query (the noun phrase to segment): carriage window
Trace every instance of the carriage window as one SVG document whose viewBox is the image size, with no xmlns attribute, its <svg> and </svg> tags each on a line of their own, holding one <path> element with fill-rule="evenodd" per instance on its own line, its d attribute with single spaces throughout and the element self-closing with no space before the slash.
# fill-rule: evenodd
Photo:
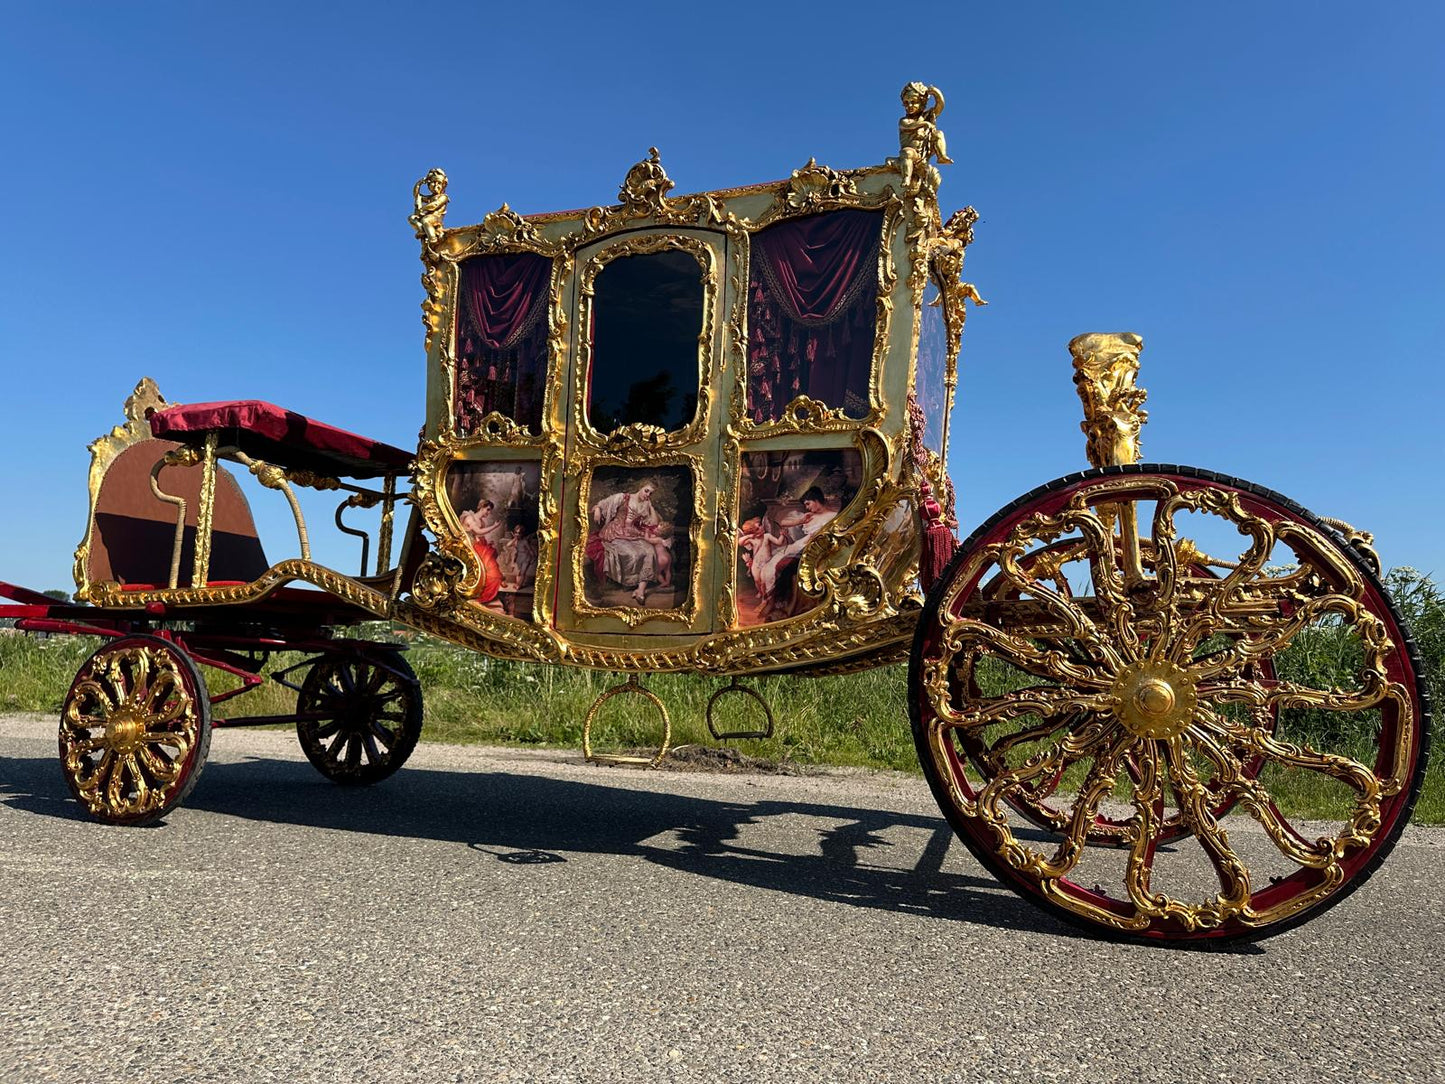
<svg viewBox="0 0 1445 1084">
<path fill-rule="evenodd" d="M 756 424 L 777 420 L 796 397 L 803 395 L 843 410 L 848 417 L 861 418 L 869 413 L 869 383 L 876 327 L 877 268 L 882 219 L 878 212 L 844 210 L 792 220 L 760 231 L 753 236 L 748 301 L 749 415 Z"/>
<path fill-rule="evenodd" d="M 540 255 L 524 253 L 475 257 L 460 264 L 456 335 L 457 367 L 455 396 L 457 428 L 466 434 L 476 430 L 482 418 L 495 410 L 540 434 L 547 358 L 547 294 L 552 261 Z"/>
<path fill-rule="evenodd" d="M 617 258 L 605 265 L 596 278 L 592 314 L 592 353 L 588 389 L 587 418 L 593 427 L 603 434 L 632 423 L 652 424 L 669 431 L 681 429 L 694 418 L 698 399 L 700 337 L 703 325 L 703 271 L 697 259 L 685 252 L 671 251 Z"/>
<path fill-rule="evenodd" d="M 944 425 L 947 409 L 946 367 L 947 363 L 947 334 L 937 286 L 930 280 L 925 291 L 920 330 L 914 393 L 925 418 L 924 446 L 937 454 L 942 454 Z"/>
</svg>

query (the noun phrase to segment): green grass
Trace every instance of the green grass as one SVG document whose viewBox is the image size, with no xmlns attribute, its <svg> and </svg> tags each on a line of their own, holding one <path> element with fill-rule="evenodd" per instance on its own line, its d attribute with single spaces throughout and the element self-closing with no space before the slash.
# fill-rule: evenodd
<svg viewBox="0 0 1445 1084">
<path fill-rule="evenodd" d="M 623 680 L 617 675 L 501 661 L 425 638 L 406 654 L 425 689 L 425 738 L 441 742 L 580 747 L 585 713 L 599 693 Z M 918 768 L 909 725 L 903 667 L 888 667 L 865 673 L 831 678 L 778 678 L 749 681 L 771 704 L 778 726 L 773 738 L 734 743 L 748 755 L 793 765 L 848 765 L 916 772 Z M 0 711 L 57 713 L 75 671 L 95 645 L 91 638 L 0 635 Z M 1386 580 L 1419 642 L 1437 707 L 1436 738 L 1445 724 L 1445 594 L 1427 577 L 1408 569 L 1395 569 Z M 1348 636 L 1325 627 L 1300 637 L 1278 663 L 1281 676 L 1326 686 L 1352 684 L 1351 666 L 1360 649 Z M 707 700 L 725 682 L 688 675 L 655 675 L 644 683 L 664 701 L 672 718 L 672 744 L 712 743 L 703 721 Z M 661 733 L 656 718 L 641 698 L 624 694 L 607 703 L 594 726 L 593 747 L 598 750 L 655 746 Z M 1371 713 L 1350 717 L 1354 732 L 1339 732 L 1339 714 L 1293 712 L 1282 720 L 1288 736 L 1301 740 L 1316 739 L 1343 753 L 1368 748 Z M 1285 811 L 1325 817 L 1338 811 L 1344 798 L 1335 786 L 1304 771 L 1269 778 Z M 1445 824 L 1445 744 L 1438 743 L 1414 817 L 1416 823 Z M 290 711 L 294 694 L 269 682 L 234 705 L 249 715 Z M 731 697 L 732 708 L 720 711 L 720 726 L 742 728 L 760 727 L 763 717 L 739 697 Z M 233 687 L 234 680 L 210 672 L 213 689 Z M 297 659 L 283 656 L 274 665 L 282 667 Z"/>
</svg>

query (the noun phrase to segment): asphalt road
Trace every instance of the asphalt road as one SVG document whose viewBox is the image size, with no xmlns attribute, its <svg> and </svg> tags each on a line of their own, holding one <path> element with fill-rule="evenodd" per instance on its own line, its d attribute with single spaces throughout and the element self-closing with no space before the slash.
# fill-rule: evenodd
<svg viewBox="0 0 1445 1084">
<path fill-rule="evenodd" d="M 401 774 L 371 790 L 343 791 L 317 776 L 285 733 L 218 732 L 202 780 L 185 807 L 153 829 L 106 828 L 83 819 L 59 775 L 51 722 L 0 718 L 0 1081 L 87 1083 L 208 1081 L 823 1081 L 1442 1081 L 1443 830 L 1410 830 L 1377 876 L 1346 903 L 1299 929 L 1237 953 L 1189 953 L 1095 942 L 1058 925 L 1000 887 L 952 839 L 919 779 L 855 772 L 806 777 L 700 775 L 588 767 L 572 755 L 423 745 Z"/>
</svg>

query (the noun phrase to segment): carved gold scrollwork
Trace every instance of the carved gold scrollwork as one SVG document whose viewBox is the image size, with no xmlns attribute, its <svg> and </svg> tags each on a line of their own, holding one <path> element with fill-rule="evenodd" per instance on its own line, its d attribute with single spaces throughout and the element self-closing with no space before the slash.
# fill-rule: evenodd
<svg viewBox="0 0 1445 1084">
<path fill-rule="evenodd" d="M 508 416 L 496 411 L 491 411 L 481 419 L 473 435 L 482 437 L 491 442 L 511 444 L 529 440 L 533 435 L 528 427 L 520 424 Z"/>
<path fill-rule="evenodd" d="M 505 201 L 501 207 L 485 216 L 481 226 L 481 233 L 487 247 L 512 247 L 535 246 L 542 243 L 542 238 L 536 227 L 512 209 Z"/>
<path fill-rule="evenodd" d="M 806 164 L 793 172 L 785 190 L 784 197 L 789 207 L 804 213 L 827 209 L 841 201 L 858 195 L 856 184 L 849 176 L 817 163 L 811 156 Z"/>
<path fill-rule="evenodd" d="M 602 446 L 607 454 L 624 459 L 628 459 L 664 449 L 668 444 L 668 435 L 666 430 L 659 426 L 645 423 L 633 423 L 619 427 L 605 435 Z"/>
<path fill-rule="evenodd" d="M 630 223 L 650 219 L 660 224 L 714 226 L 723 224 L 724 216 L 715 198 L 707 193 L 669 199 L 667 194 L 675 186 L 661 165 L 658 148 L 649 148 L 649 156 L 630 167 L 619 189 L 620 206 L 591 208 L 584 215 L 582 240 L 590 240 Z"/>
<path fill-rule="evenodd" d="M 640 161 L 631 167 L 619 189 L 619 198 L 626 212 L 633 217 L 662 216 L 667 212 L 667 193 L 676 186 L 662 167 L 658 149 L 653 147 L 649 149 L 649 157 Z"/>
<path fill-rule="evenodd" d="M 428 553 L 418 569 L 411 586 L 411 595 L 414 602 L 425 609 L 437 609 L 448 603 L 454 603 L 462 593 L 462 585 L 467 573 L 467 563 L 452 553 L 438 549 Z"/>
</svg>

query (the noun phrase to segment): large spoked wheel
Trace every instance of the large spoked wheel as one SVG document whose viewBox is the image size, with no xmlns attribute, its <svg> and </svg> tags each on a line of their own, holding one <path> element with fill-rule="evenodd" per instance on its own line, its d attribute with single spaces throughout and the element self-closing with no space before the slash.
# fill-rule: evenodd
<svg viewBox="0 0 1445 1084">
<path fill-rule="evenodd" d="M 1376 869 L 1403 830 L 1424 775 L 1430 713 L 1415 645 L 1366 559 L 1308 511 L 1275 493 L 1239 480 L 1182 466 L 1128 466 L 1073 475 L 1039 488 L 998 513 L 966 542 L 928 597 L 909 667 L 911 712 L 921 763 L 944 813 L 977 858 L 1022 895 L 1054 914 L 1097 933 L 1148 940 L 1214 943 L 1279 933 L 1340 901 Z"/>
<path fill-rule="evenodd" d="M 103 644 L 81 667 L 64 700 L 59 729 L 61 767 L 72 792 L 93 818 L 107 823 L 139 825 L 155 822 L 183 801 L 197 783 L 209 749 L 211 730 L 210 706 L 205 683 L 193 661 L 176 645 L 154 636 L 127 636 Z"/>
<path fill-rule="evenodd" d="M 297 736 L 308 760 L 327 778 L 342 785 L 366 785 L 380 781 L 400 769 L 414 750 L 422 728 L 422 697 L 420 685 L 409 665 L 399 653 L 376 656 L 346 654 L 320 658 L 308 671 L 297 697 Z"/>
</svg>

